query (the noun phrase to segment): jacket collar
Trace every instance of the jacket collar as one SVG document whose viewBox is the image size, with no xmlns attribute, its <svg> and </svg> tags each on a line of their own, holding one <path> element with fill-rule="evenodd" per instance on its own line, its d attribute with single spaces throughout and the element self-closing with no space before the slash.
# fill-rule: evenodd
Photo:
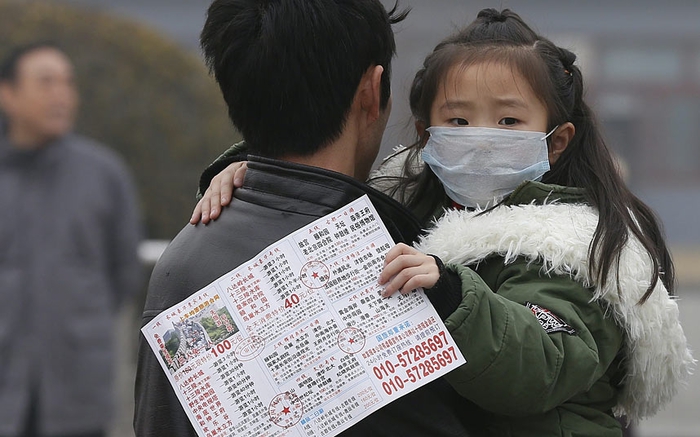
<svg viewBox="0 0 700 437">
<path fill-rule="evenodd" d="M 421 229 L 420 223 L 405 207 L 384 194 L 355 179 L 339 173 L 319 168 L 278 160 L 249 155 L 246 174 L 243 186 L 234 192 L 234 196 L 250 202 L 260 204 L 270 208 L 315 216 L 327 214 L 367 194 L 383 220 L 388 230 L 396 241 L 409 243 L 416 241 Z"/>
<path fill-rule="evenodd" d="M 535 181 L 526 181 L 521 184 L 509 195 L 503 204 L 510 205 L 515 205 L 533 203 L 541 205 L 554 202 L 565 203 L 586 203 L 586 193 L 585 189 L 573 187 L 569 187 L 544 183 Z"/>
</svg>

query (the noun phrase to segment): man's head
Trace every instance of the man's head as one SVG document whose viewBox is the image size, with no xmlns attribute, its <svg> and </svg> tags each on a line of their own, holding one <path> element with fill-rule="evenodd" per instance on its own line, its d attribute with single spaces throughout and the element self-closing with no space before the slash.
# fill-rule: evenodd
<svg viewBox="0 0 700 437">
<path fill-rule="evenodd" d="M 342 134 L 362 79 L 376 66 L 383 67 L 380 82 L 380 107 L 383 112 L 389 111 L 391 60 L 395 52 L 395 43 L 391 25 L 405 18 L 405 13 L 394 16 L 395 8 L 389 13 L 378 0 L 214 0 L 209 9 L 206 22 L 201 35 L 201 43 L 206 60 L 220 87 L 229 110 L 229 116 L 254 152 L 270 157 L 279 157 L 288 155 L 309 156 L 338 139 Z M 381 119 L 385 124 L 386 118 L 383 113 Z"/>
<path fill-rule="evenodd" d="M 46 43 L 37 43 L 15 49 L 0 65 L 0 106 L 7 119 L 9 137 L 16 146 L 31 148 L 40 146 L 67 133 L 72 129 L 78 104 L 78 96 L 74 81 L 72 64 L 66 55 L 54 45 Z"/>
</svg>

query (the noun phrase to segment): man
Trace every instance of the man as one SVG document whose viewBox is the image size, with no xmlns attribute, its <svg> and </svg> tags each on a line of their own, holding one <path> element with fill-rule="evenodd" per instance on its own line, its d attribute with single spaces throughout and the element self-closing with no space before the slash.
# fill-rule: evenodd
<svg viewBox="0 0 700 437">
<path fill-rule="evenodd" d="M 141 287 L 141 268 L 136 253 L 141 234 L 136 198 L 131 178 L 122 160 L 112 151 L 87 139 L 71 133 L 78 103 L 72 63 L 56 46 L 41 43 L 15 49 L 0 66 L 0 106 L 3 114 L 0 133 L 0 232 L 0 436 L 103 436 L 109 423 L 114 395 L 112 389 L 114 354 L 113 330 L 117 306 Z"/>
<path fill-rule="evenodd" d="M 245 139 L 250 149 L 244 185 L 235 191 L 234 200 L 217 221 L 207 226 L 186 226 L 170 244 L 153 271 L 143 316 L 144 326 L 162 312 L 256 255 L 270 244 L 367 193 L 396 241 L 412 242 L 420 231 L 418 221 L 399 204 L 360 182 L 366 179 L 377 154 L 390 110 L 390 67 L 395 48 L 391 24 L 404 18 L 387 12 L 378 0 L 215 0 L 210 6 L 201 37 L 204 54 L 228 105 L 230 117 Z M 442 379 L 397 400 L 346 431 L 344 436 L 466 435 L 465 419 L 459 410 L 463 400 Z M 181 437 L 196 434 L 148 343 L 141 337 L 136 384 L 135 430 L 137 437 L 156 436 Z"/>
</svg>

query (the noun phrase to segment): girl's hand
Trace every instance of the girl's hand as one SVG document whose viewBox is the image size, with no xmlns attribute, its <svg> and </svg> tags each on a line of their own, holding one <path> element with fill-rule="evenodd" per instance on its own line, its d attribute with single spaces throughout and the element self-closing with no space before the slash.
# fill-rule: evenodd
<svg viewBox="0 0 700 437">
<path fill-rule="evenodd" d="M 440 272 L 435 260 L 432 256 L 426 255 L 403 243 L 399 243 L 387 252 L 383 270 L 381 273 L 378 281 L 380 285 L 386 284 L 386 287 L 382 293 L 382 297 L 388 297 L 397 291 L 406 294 L 415 289 L 421 287 L 428 289 L 433 287 L 437 282 L 440 276 Z"/>
<path fill-rule="evenodd" d="M 213 178 L 209 186 L 200 200 L 197 204 L 189 223 L 195 225 L 201 220 L 204 225 L 218 218 L 223 207 L 229 204 L 232 198 L 233 190 L 242 186 L 247 166 L 245 161 L 231 164 Z"/>
</svg>

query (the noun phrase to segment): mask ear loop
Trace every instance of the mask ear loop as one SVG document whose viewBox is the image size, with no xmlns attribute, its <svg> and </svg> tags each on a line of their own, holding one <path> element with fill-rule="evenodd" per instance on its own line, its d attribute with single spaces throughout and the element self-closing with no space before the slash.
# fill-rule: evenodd
<svg viewBox="0 0 700 437">
<path fill-rule="evenodd" d="M 551 135 L 557 130 L 560 125 L 556 125 L 552 130 L 543 137 L 542 137 L 541 141 L 545 141 L 547 146 L 548 152 L 550 151 L 550 143 L 548 140 Z M 556 155 L 557 153 L 557 151 L 551 151 L 552 154 Z"/>
<path fill-rule="evenodd" d="M 543 141 L 547 139 L 557 130 L 560 125 L 556 125 L 552 130 L 543 137 L 542 136 L 541 141 Z"/>
</svg>

